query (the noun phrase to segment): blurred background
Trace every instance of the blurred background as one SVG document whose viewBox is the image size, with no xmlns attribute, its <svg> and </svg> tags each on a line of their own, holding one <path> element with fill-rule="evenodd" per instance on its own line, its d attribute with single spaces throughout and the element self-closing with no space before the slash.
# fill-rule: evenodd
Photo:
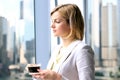
<svg viewBox="0 0 120 80">
<path fill-rule="evenodd" d="M 94 49 L 95 53 L 95 80 L 120 80 L 120 27 L 120 0 L 11 0 L 0 0 L 0 80 L 32 80 L 32 77 L 26 72 L 25 68 L 27 64 L 31 63 L 42 64 L 41 68 L 44 69 L 46 68 L 48 61 L 51 55 L 51 53 L 54 47 L 61 42 L 59 38 L 54 37 L 50 29 L 50 13 L 52 9 L 56 6 L 60 4 L 71 3 L 77 4 L 81 10 L 85 21 L 85 34 L 84 41 L 88 44 Z"/>
</svg>

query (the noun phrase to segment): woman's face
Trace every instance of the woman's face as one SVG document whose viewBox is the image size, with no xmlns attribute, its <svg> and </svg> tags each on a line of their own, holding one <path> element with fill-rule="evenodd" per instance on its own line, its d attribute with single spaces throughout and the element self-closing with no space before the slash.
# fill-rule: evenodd
<svg viewBox="0 0 120 80">
<path fill-rule="evenodd" d="M 70 27 L 68 23 L 66 21 L 60 14 L 59 12 L 54 12 L 51 17 L 52 22 L 51 25 L 51 26 L 54 36 L 62 37 L 63 38 L 69 35 L 70 31 Z"/>
</svg>

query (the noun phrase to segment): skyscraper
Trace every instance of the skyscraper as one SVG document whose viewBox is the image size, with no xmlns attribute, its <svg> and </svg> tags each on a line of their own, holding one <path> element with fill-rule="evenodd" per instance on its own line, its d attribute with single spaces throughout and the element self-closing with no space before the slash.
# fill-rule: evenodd
<svg viewBox="0 0 120 80">
<path fill-rule="evenodd" d="M 2 17 L 0 17 L 0 49 L 2 45 Z"/>
<path fill-rule="evenodd" d="M 20 19 L 23 19 L 24 15 L 24 1 L 20 1 Z"/>
<path fill-rule="evenodd" d="M 118 22 L 117 27 L 118 28 L 117 31 L 118 33 L 117 34 L 118 40 L 117 38 L 118 42 L 117 40 L 118 44 L 117 52 L 118 54 L 118 66 L 120 66 L 120 40 L 119 42 L 120 38 L 120 0 L 117 0 L 117 24 Z"/>
<path fill-rule="evenodd" d="M 116 10 L 116 6 L 111 3 L 107 4 L 107 5 L 102 7 L 102 24 L 101 29 L 102 31 L 101 36 L 102 40 L 101 44 L 102 42 L 101 49 L 102 47 L 102 52 L 103 66 L 108 67 L 113 67 L 117 65 L 117 47 L 116 49 L 117 45 L 117 36 L 114 35 L 117 35 L 117 30 L 116 32 L 117 28 L 117 23 Z"/>
<path fill-rule="evenodd" d="M 0 48 L 3 44 L 2 40 L 3 42 L 3 36 L 2 38 L 3 34 L 6 34 L 7 32 L 7 19 L 3 17 L 0 17 Z"/>
</svg>

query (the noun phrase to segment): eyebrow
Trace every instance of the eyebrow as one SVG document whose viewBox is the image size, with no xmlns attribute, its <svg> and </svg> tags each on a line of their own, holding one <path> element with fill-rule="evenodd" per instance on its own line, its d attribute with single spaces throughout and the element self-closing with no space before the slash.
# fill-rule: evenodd
<svg viewBox="0 0 120 80">
<path fill-rule="evenodd" d="M 55 19 L 50 19 L 54 21 L 56 20 L 65 21 L 67 21 L 63 18 L 57 18 Z"/>
</svg>

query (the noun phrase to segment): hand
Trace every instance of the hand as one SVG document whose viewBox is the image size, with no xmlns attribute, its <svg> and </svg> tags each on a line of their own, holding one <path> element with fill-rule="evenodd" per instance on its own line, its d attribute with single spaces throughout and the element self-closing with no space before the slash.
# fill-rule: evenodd
<svg viewBox="0 0 120 80">
<path fill-rule="evenodd" d="M 34 78 L 44 80 L 61 80 L 61 78 L 60 74 L 57 73 L 53 71 L 49 70 L 42 70 L 38 69 L 39 73 L 31 75 L 34 77 Z"/>
</svg>

